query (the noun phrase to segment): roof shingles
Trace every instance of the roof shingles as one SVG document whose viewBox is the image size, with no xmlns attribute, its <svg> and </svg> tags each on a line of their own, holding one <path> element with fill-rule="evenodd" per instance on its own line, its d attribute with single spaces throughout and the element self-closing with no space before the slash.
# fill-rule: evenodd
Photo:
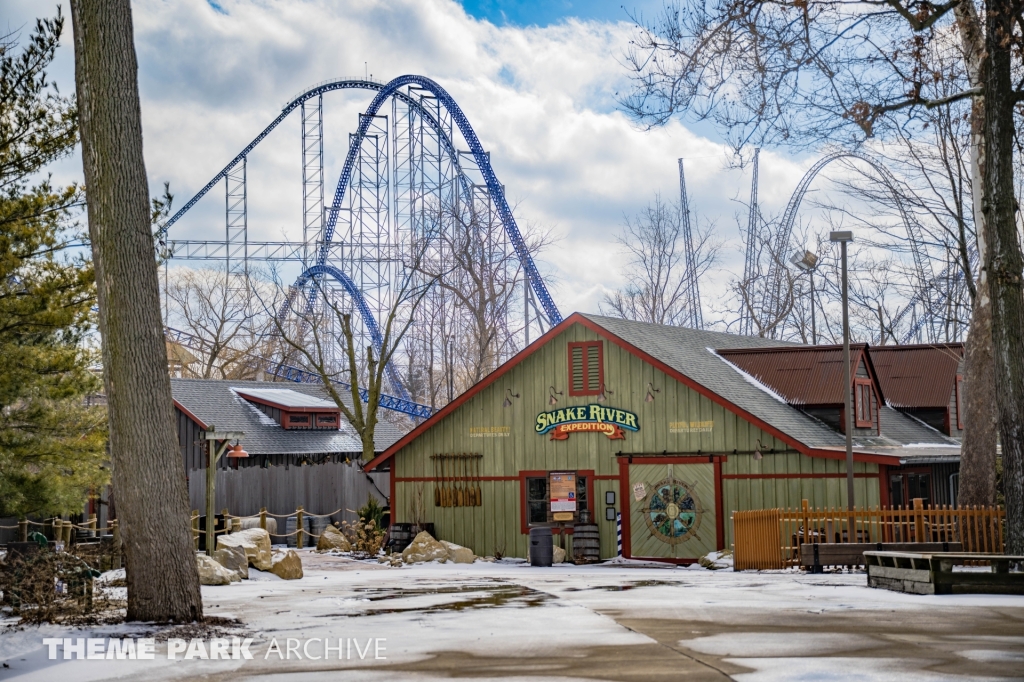
<svg viewBox="0 0 1024 682">
<path fill-rule="evenodd" d="M 286 430 L 242 397 L 235 389 L 248 392 L 271 389 L 267 382 L 200 379 L 171 379 L 173 399 L 203 423 L 214 426 L 219 430 L 241 431 L 245 433 L 243 441 L 246 450 L 252 455 L 343 453 L 359 453 L 362 449 L 360 439 L 349 423 L 343 418 L 340 430 Z M 397 427 L 387 422 L 378 422 L 375 431 L 375 450 L 380 453 L 401 437 L 402 433 Z M 323 388 L 314 384 L 297 384 L 286 384 L 289 390 L 316 400 L 325 400 L 326 394 Z"/>
</svg>

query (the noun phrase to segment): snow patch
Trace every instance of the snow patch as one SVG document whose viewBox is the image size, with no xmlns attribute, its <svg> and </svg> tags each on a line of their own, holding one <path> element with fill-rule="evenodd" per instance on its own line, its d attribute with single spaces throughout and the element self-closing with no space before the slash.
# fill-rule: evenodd
<svg viewBox="0 0 1024 682">
<path fill-rule="evenodd" d="M 707 347 L 706 350 L 712 355 L 733 369 L 747 382 L 756 387 L 776 400 L 780 402 L 788 405 L 788 402 L 781 396 L 749 374 L 742 370 L 738 366 L 719 355 L 714 349 Z"/>
<path fill-rule="evenodd" d="M 231 391 L 236 401 L 244 405 L 255 414 L 263 426 L 279 427 L 278 422 L 260 410 L 254 405 L 236 392 L 235 388 L 230 388 Z"/>
<path fill-rule="evenodd" d="M 930 449 L 941 448 L 950 448 L 959 450 L 959 446 L 948 443 L 931 443 L 923 442 L 921 443 L 917 443 L 905 444 L 900 447 L 905 448 L 926 448 Z"/>
</svg>

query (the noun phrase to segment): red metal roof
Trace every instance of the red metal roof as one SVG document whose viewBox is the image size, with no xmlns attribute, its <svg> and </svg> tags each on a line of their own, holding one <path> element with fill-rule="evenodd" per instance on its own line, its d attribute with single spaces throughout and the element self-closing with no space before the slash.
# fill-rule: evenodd
<svg viewBox="0 0 1024 682">
<path fill-rule="evenodd" d="M 833 405 L 843 403 L 843 349 L 841 345 L 831 346 L 803 346 L 739 349 L 720 349 L 716 351 L 719 355 L 759 381 L 793 405 Z M 867 344 L 851 344 L 851 362 L 855 374 L 867 348 Z"/>
<path fill-rule="evenodd" d="M 905 409 L 920 408 L 944 408 L 948 406 L 964 350 L 962 343 L 874 347 L 869 352 L 885 397 L 892 407 Z"/>
</svg>

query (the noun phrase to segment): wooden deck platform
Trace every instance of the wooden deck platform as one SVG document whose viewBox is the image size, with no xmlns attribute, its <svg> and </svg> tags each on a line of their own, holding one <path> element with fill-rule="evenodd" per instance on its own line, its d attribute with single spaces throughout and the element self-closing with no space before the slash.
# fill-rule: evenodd
<svg viewBox="0 0 1024 682">
<path fill-rule="evenodd" d="M 973 593 L 996 594 L 1024 594 L 1024 572 L 1010 573 L 1010 563 L 1024 563 L 1024 556 L 951 552 L 921 552 L 865 551 L 864 557 L 868 573 L 868 586 L 916 594 L 952 594 Z M 978 571 L 954 571 L 954 566 L 967 563 L 988 563 L 991 568 L 990 572 Z"/>
<path fill-rule="evenodd" d="M 929 553 L 936 552 L 960 552 L 964 549 L 960 542 L 896 543 L 880 543 L 804 543 L 800 545 L 800 566 L 810 569 L 811 573 L 820 573 L 825 566 L 865 566 L 864 553 L 868 551 Z"/>
</svg>

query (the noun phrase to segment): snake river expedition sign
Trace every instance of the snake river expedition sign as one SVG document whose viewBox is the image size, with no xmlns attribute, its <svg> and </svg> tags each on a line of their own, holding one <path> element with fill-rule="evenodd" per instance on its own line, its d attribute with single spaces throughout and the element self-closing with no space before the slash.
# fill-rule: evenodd
<svg viewBox="0 0 1024 682">
<path fill-rule="evenodd" d="M 635 432 L 639 430 L 637 415 L 629 411 L 593 404 L 585 406 L 564 408 L 541 413 L 536 417 L 535 431 L 540 435 L 551 432 L 550 440 L 566 440 L 571 433 L 584 432 L 597 432 L 605 434 L 610 440 L 625 439 L 625 430 Z"/>
</svg>

